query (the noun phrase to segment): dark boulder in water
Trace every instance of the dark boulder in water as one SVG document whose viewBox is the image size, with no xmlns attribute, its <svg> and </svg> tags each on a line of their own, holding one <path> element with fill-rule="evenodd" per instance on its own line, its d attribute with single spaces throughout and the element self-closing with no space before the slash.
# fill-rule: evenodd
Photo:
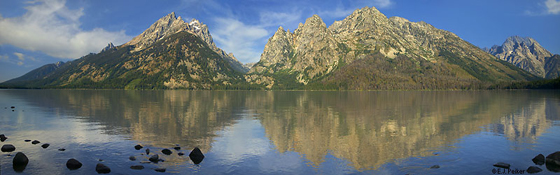
<svg viewBox="0 0 560 175">
<path fill-rule="evenodd" d="M 14 157 L 13 161 L 13 165 L 27 165 L 29 161 L 29 160 L 25 154 L 21 152 L 18 152 Z"/>
<path fill-rule="evenodd" d="M 178 154 L 179 156 L 183 156 L 185 154 L 183 152 L 179 152 Z"/>
<path fill-rule="evenodd" d="M 499 162 L 493 165 L 493 166 L 502 168 L 509 169 L 510 168 L 510 164 L 508 164 L 503 162 Z"/>
<path fill-rule="evenodd" d="M 549 163 L 554 164 L 558 166 L 560 166 L 560 151 L 556 151 L 558 152 L 555 152 L 551 154 L 549 154 L 546 158 L 546 163 L 549 164 Z"/>
<path fill-rule="evenodd" d="M 6 144 L 2 146 L 1 149 L 2 152 L 11 152 L 15 150 L 16 149 L 15 146 L 14 146 L 10 144 Z"/>
<path fill-rule="evenodd" d="M 46 143 L 41 146 L 41 147 L 45 149 L 49 147 L 51 145 L 47 143 Z"/>
<path fill-rule="evenodd" d="M 61 149 L 58 149 L 58 151 L 65 151 L 67 149 L 63 148 L 59 148 Z"/>
<path fill-rule="evenodd" d="M 560 151 L 558 151 L 548 155 L 546 158 L 546 167 L 549 171 L 556 172 L 560 172 Z"/>
<path fill-rule="evenodd" d="M 150 150 L 148 147 L 145 151 L 147 156 L 148 154 L 149 156 Z"/>
<path fill-rule="evenodd" d="M 536 156 L 531 160 L 537 165 L 543 165 L 545 162 L 545 158 L 543 154 L 540 154 Z"/>
<path fill-rule="evenodd" d="M 37 144 L 41 142 L 37 140 L 36 140 L 35 140 L 30 143 L 35 144 Z"/>
<path fill-rule="evenodd" d="M 526 171 L 528 172 L 526 173 L 532 174 L 537 173 L 542 171 L 542 169 L 538 167 L 534 166 L 530 166 Z"/>
<path fill-rule="evenodd" d="M 158 154 L 156 154 L 152 156 L 149 158 L 149 161 L 156 163 L 159 161 L 159 157 Z"/>
<path fill-rule="evenodd" d="M 27 139 L 23 141 L 27 142 L 30 142 L 32 140 Z"/>
<path fill-rule="evenodd" d="M 163 149 L 161 152 L 166 155 L 168 155 L 172 154 L 171 150 L 167 149 Z"/>
<path fill-rule="evenodd" d="M 73 159 L 69 159 L 66 164 L 67 168 L 71 170 L 75 170 L 78 169 L 82 167 L 82 163 L 77 160 L 72 158 Z"/>
<path fill-rule="evenodd" d="M 144 169 L 144 166 L 142 165 L 134 165 L 130 166 L 130 168 L 136 170 L 140 170 Z"/>
<path fill-rule="evenodd" d="M 140 145 L 137 145 L 133 147 L 137 150 L 143 149 L 142 148 L 144 147 Z"/>
<path fill-rule="evenodd" d="M 195 147 L 191 152 L 189 155 L 190 159 L 196 164 L 199 164 L 204 158 L 204 156 L 200 149 L 197 147 Z"/>
<path fill-rule="evenodd" d="M 96 166 L 96 172 L 100 174 L 104 174 L 109 173 L 111 172 L 110 168 L 101 163 L 98 163 Z"/>
<path fill-rule="evenodd" d="M 0 134 L 0 141 L 3 142 L 8 139 L 4 134 Z"/>
<path fill-rule="evenodd" d="M 129 160 L 134 161 L 137 159 L 133 156 L 131 156 L 130 155 Z"/>
<path fill-rule="evenodd" d="M 441 167 L 438 165 L 434 165 L 429 168 L 433 169 L 437 169 Z"/>
<path fill-rule="evenodd" d="M 155 171 L 158 172 L 164 172 L 167 170 L 164 168 L 156 168 Z"/>
<path fill-rule="evenodd" d="M 173 148 L 176 150 L 180 150 L 182 148 L 178 146 L 177 146 Z"/>
</svg>

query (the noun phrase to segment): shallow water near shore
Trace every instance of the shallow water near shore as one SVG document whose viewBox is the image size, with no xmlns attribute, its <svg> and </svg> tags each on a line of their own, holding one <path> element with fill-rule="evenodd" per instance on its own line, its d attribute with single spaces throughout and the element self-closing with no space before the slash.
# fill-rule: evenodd
<svg viewBox="0 0 560 175">
<path fill-rule="evenodd" d="M 283 91 L 180 91 L 70 90 L 0 90 L 0 134 L 5 134 L 9 138 L 0 144 L 12 144 L 17 148 L 13 153 L 2 152 L 0 156 L 1 174 L 17 174 L 12 167 L 12 159 L 16 152 L 24 152 L 30 160 L 22 174 L 95 174 L 96 163 L 102 163 L 111 168 L 111 174 L 156 174 L 155 168 L 166 168 L 165 174 L 493 174 L 493 163 L 504 162 L 511 164 L 511 169 L 525 170 L 534 164 L 530 159 L 539 154 L 547 155 L 560 149 L 560 92 L 554 91 L 379 91 L 371 92 L 353 91 L 331 92 Z M 204 160 L 196 166 L 187 156 L 194 147 L 199 147 L 205 155 Z M 79 170 L 66 169 L 66 161 L 72 157 L 84 164 Z M 149 157 L 156 152 L 165 162 L 147 163 Z M 144 165 L 144 170 L 129 169 L 133 165 Z M 541 174 L 552 174 L 543 164 Z M 160 152 L 165 148 L 172 150 L 171 156 Z M 38 140 L 42 143 L 34 145 L 25 139 Z M 139 150 L 133 149 L 137 143 L 145 147 Z M 145 154 L 146 147 L 151 150 L 150 156 Z M 50 143 L 48 148 L 40 147 L 44 143 Z M 182 148 L 178 151 L 172 148 L 177 145 Z M 135 156 L 137 160 L 130 161 L 129 156 Z M 431 168 L 435 164 L 440 168 Z M 179 156 L 179 151 L 186 155 Z"/>
</svg>

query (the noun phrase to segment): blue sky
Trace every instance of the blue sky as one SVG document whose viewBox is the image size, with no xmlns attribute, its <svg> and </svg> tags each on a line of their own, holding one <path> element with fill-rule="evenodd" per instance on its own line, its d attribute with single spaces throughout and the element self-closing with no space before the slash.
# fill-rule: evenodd
<svg viewBox="0 0 560 175">
<path fill-rule="evenodd" d="M 157 1 L 135 0 L 74 0 L 70 1 L 60 0 L 0 0 L 0 82 L 20 76 L 29 71 L 45 64 L 76 59 L 86 54 L 98 52 L 111 41 L 116 45 L 121 45 L 142 32 L 158 19 L 173 12 L 187 20 L 194 18 L 208 25 L 211 33 L 218 46 L 228 52 L 232 52 L 242 63 L 257 62 L 269 37 L 281 26 L 292 31 L 307 18 L 317 13 L 328 26 L 336 20 L 341 20 L 358 8 L 374 6 L 388 17 L 399 16 L 414 22 L 424 21 L 440 29 L 451 31 L 463 39 L 479 47 L 489 47 L 495 44 L 500 45 L 507 37 L 515 35 L 532 37 L 552 53 L 560 55 L 560 0 L 383 0 L 315 0 L 307 1 L 295 0 L 247 0 L 243 1 L 219 0 L 161 0 Z"/>
</svg>

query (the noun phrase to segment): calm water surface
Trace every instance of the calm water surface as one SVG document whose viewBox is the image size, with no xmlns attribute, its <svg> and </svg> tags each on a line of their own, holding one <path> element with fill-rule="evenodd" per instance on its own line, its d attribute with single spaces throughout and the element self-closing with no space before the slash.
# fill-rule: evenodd
<svg viewBox="0 0 560 175">
<path fill-rule="evenodd" d="M 10 138 L 0 144 L 13 144 L 18 152 L 24 152 L 31 160 L 22 174 L 96 174 L 95 165 L 100 162 L 111 168 L 111 174 L 155 174 L 154 168 L 167 168 L 167 174 L 492 174 L 493 164 L 497 162 L 511 163 L 513 169 L 524 170 L 533 165 L 531 159 L 539 153 L 546 155 L 560 150 L 560 91 L 447 91 L 425 92 L 414 91 L 398 92 L 308 92 L 234 91 L 144 91 L 102 90 L 0 90 L 0 133 Z M 165 161 L 157 164 L 140 162 L 148 160 L 143 150 L 134 150 L 135 144 L 140 144 L 159 154 Z M 0 174 L 17 174 L 12 168 L 13 153 L 1 153 Z M 194 147 L 199 147 L 207 157 L 197 166 L 186 156 L 179 156 L 178 152 L 189 154 Z M 81 169 L 69 171 L 64 164 L 70 158 L 76 158 L 84 164 Z M 45 149 L 23 140 L 38 140 L 51 146 Z M 166 147 L 173 151 L 172 155 L 163 155 L 160 151 Z M 130 166 L 142 164 L 147 168 L 133 171 Z M 179 151 L 172 149 L 177 143 L 182 147 Z M 554 173 L 541 166 L 544 174 Z M 128 156 L 136 156 L 137 161 L 130 161 Z M 439 169 L 430 169 L 434 165 L 440 165 Z M 63 147 L 67 151 L 57 151 Z"/>
</svg>

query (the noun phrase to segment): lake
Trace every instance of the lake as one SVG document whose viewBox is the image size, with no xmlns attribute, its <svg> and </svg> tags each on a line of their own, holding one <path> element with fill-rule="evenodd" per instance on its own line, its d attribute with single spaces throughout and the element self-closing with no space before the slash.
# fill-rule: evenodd
<svg viewBox="0 0 560 175">
<path fill-rule="evenodd" d="M 2 152 L 0 174 L 16 174 L 11 163 L 16 152 L 24 152 L 30 161 L 21 174 L 95 174 L 96 163 L 102 163 L 111 168 L 111 174 L 155 174 L 154 168 L 166 168 L 166 174 L 490 174 L 501 169 L 492 165 L 498 162 L 511 163 L 511 169 L 525 170 L 535 164 L 530 160 L 538 154 L 548 155 L 560 149 L 560 91 L 345 91 L 337 92 L 293 91 L 183 91 L 179 90 L 159 91 L 90 90 L 0 90 L 0 132 L 9 138 L 0 144 L 13 144 L 17 149 L 13 152 Z M 188 155 L 195 146 L 201 149 L 205 157 L 200 164 L 193 164 Z M 72 157 L 84 164 L 79 170 L 66 169 L 66 161 Z M 148 163 L 148 158 L 156 152 L 164 162 Z M 144 170 L 129 169 L 133 165 L 144 165 Z M 165 155 L 160 151 L 166 148 L 172 151 L 172 155 Z M 25 139 L 40 140 L 40 144 L 32 144 Z M 543 174 L 552 173 L 542 164 Z M 137 143 L 145 147 L 139 150 L 134 148 Z M 151 150 L 150 156 L 145 154 L 146 147 Z M 49 143 L 50 147 L 42 148 L 42 143 Z M 135 161 L 128 160 L 130 156 L 135 156 Z M 172 149 L 178 145 L 180 150 Z M 186 154 L 180 157 L 179 152 Z"/>
</svg>

